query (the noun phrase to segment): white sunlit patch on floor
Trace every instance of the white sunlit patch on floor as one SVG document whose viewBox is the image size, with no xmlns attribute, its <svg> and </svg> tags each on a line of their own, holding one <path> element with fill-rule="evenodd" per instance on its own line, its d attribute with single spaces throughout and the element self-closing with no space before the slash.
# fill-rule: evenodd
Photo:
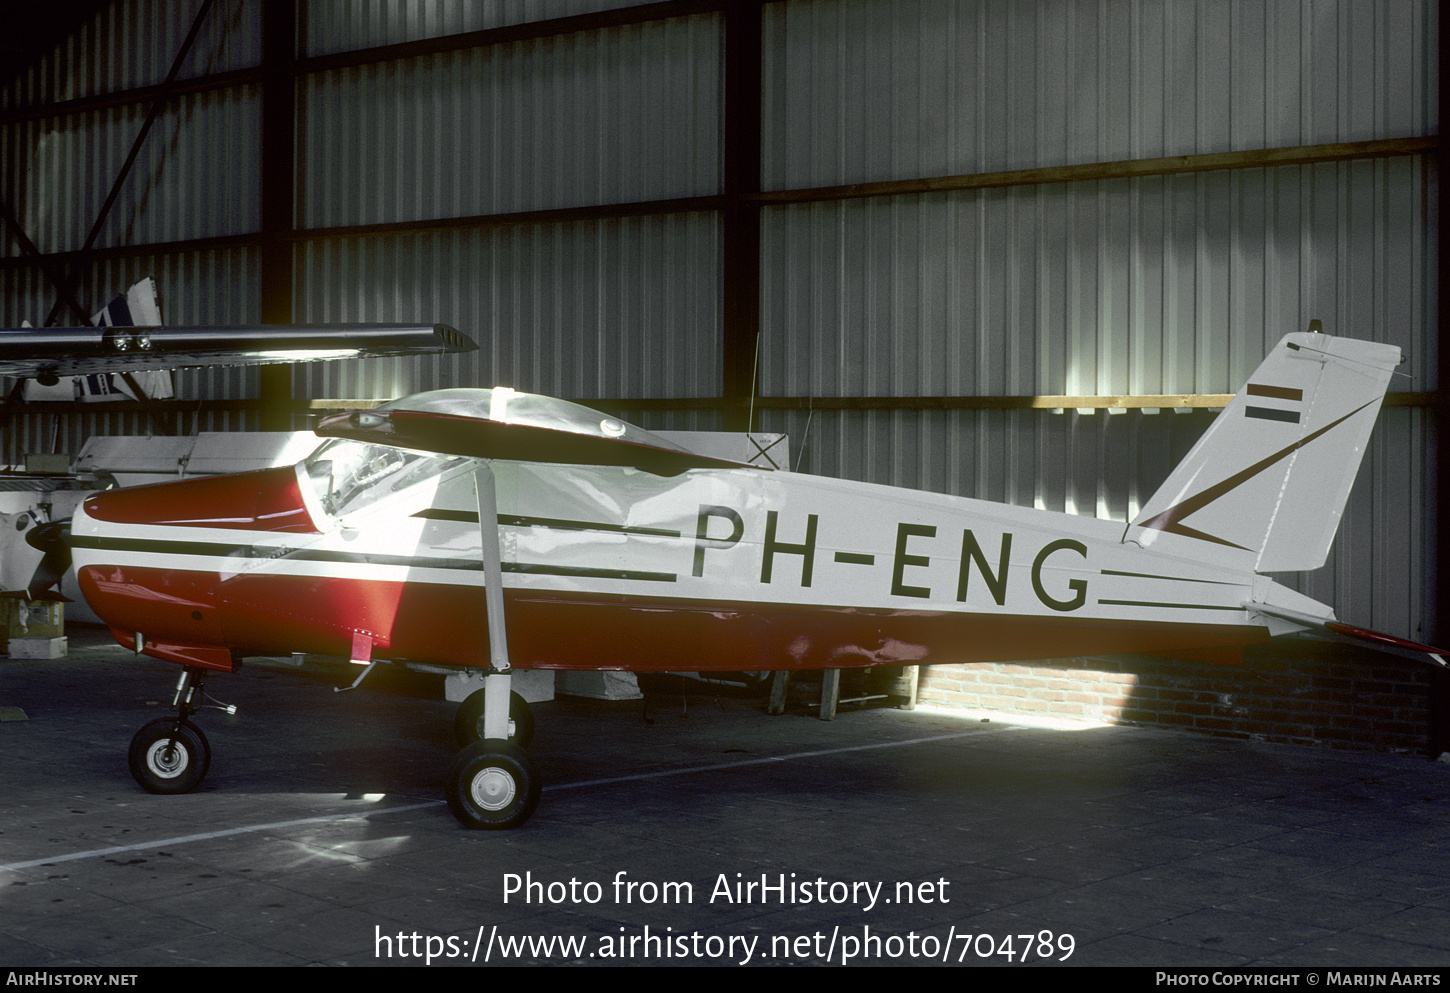
<svg viewBox="0 0 1450 993">
<path fill-rule="evenodd" d="M 40 866 L 172 846 L 238 835 L 355 818 L 397 813 L 439 806 L 443 801 L 430 801 L 394 807 L 378 808 L 362 811 L 354 810 L 180 836 L 176 836 L 123 846 L 116 846 L 62 854 L 31 860 L 0 865 L 0 873 L 23 870 Z M 362 799 L 371 802 L 383 798 L 383 794 L 365 794 Z"/>
<path fill-rule="evenodd" d="M 978 710 L 918 704 L 914 711 L 940 717 L 958 719 L 964 722 L 990 723 L 995 726 L 1004 727 L 1018 726 L 1036 729 L 1071 731 L 1116 726 L 1110 722 L 1101 720 Z"/>
</svg>

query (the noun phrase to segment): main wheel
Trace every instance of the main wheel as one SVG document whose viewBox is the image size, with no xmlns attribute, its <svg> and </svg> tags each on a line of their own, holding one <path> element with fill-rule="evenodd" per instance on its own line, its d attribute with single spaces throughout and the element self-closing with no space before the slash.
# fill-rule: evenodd
<svg viewBox="0 0 1450 993">
<path fill-rule="evenodd" d="M 141 728 L 133 738 L 129 751 L 129 764 L 132 775 L 143 788 L 152 794 L 178 794 L 190 792 L 198 786 L 208 771 L 211 755 L 209 743 L 200 728 L 187 720 L 179 725 L 174 718 L 163 718 L 151 722 Z"/>
<path fill-rule="evenodd" d="M 485 691 L 481 689 L 472 693 L 460 704 L 455 716 L 454 731 L 457 743 L 461 749 L 484 739 L 484 717 Z M 531 743 L 534 732 L 534 721 L 530 705 L 518 692 L 511 692 L 509 711 L 510 725 L 509 740 L 525 749 Z"/>
<path fill-rule="evenodd" d="M 541 778 L 534 762 L 525 750 L 512 742 L 491 739 L 476 742 L 461 751 L 456 757 L 449 772 L 445 793 L 450 810 L 465 827 L 472 829 L 509 829 L 520 826 L 528 820 L 537 806 L 542 789 Z"/>
</svg>

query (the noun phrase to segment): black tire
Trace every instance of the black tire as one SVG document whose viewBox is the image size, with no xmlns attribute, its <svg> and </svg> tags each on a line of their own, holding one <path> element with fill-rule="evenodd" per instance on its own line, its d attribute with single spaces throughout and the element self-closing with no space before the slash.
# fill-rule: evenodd
<svg viewBox="0 0 1450 993">
<path fill-rule="evenodd" d="M 445 791 L 449 808 L 462 825 L 470 829 L 503 830 L 519 827 L 531 817 L 538 803 L 542 789 L 541 778 L 534 762 L 526 751 L 512 742 L 485 739 L 468 746 L 457 755 L 450 769 Z"/>
<path fill-rule="evenodd" d="M 455 716 L 454 728 L 455 740 L 460 748 L 464 748 L 483 739 L 485 690 L 480 689 L 471 694 L 460 704 Z M 511 724 L 509 740 L 526 749 L 534 736 L 534 720 L 530 705 L 519 693 L 511 691 L 509 713 Z"/>
<path fill-rule="evenodd" d="M 211 754 L 209 743 L 201 730 L 189 721 L 182 722 L 179 727 L 175 718 L 163 718 L 151 722 L 141 728 L 133 738 L 129 750 L 129 764 L 132 775 L 143 789 L 154 794 L 172 795 L 191 792 L 200 784 L 209 769 Z"/>
</svg>

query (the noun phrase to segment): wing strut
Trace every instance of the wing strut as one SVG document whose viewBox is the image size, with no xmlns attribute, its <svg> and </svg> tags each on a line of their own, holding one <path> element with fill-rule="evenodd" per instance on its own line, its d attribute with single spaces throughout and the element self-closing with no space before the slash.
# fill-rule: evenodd
<svg viewBox="0 0 1450 993">
<path fill-rule="evenodd" d="M 542 793 L 542 781 L 536 764 L 521 745 L 508 739 L 512 681 L 508 656 L 495 478 L 489 461 L 479 459 L 474 476 L 479 514 L 491 665 L 484 678 L 483 737 L 458 752 L 448 773 L 445 792 L 450 810 L 465 827 L 476 829 L 503 829 L 520 826 L 532 815 Z"/>
<path fill-rule="evenodd" d="M 485 679 L 484 739 L 507 739 L 511 682 L 502 581 L 501 546 L 499 534 L 495 476 L 488 460 L 479 460 L 474 474 L 480 525 L 491 670 Z"/>
</svg>

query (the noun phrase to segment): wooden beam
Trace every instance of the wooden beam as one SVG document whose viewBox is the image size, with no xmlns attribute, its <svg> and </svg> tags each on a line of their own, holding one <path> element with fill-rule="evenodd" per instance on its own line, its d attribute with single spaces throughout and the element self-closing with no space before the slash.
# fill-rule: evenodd
<svg viewBox="0 0 1450 993">
<path fill-rule="evenodd" d="M 764 192 L 753 198 L 764 206 L 872 197 L 1140 177 L 1253 168 L 1260 168 L 1434 153 L 1438 151 L 1439 136 L 1427 136 L 1280 148 L 1257 149 L 1234 152 L 1092 163 L 1008 171 Z"/>
</svg>

